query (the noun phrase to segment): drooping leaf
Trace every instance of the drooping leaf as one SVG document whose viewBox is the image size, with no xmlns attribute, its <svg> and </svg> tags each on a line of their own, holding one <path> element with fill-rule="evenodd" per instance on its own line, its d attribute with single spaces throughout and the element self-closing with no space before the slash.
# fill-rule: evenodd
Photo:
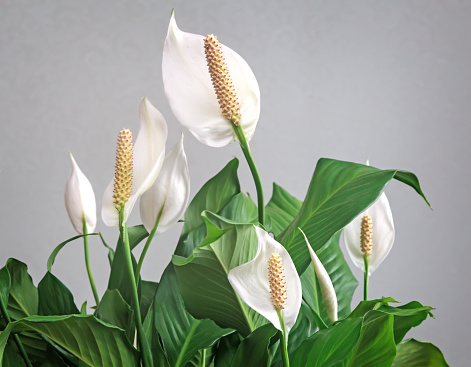
<svg viewBox="0 0 471 367">
<path fill-rule="evenodd" d="M 105 323 L 92 316 L 73 315 L 71 316 L 31 316 L 9 324 L 5 330 L 0 334 L 0 365 L 1 365 L 7 340 L 12 332 L 31 331 L 37 332 L 45 336 L 87 364 L 92 367 L 121 366 L 125 367 L 132 366 L 136 366 L 139 359 L 139 354 L 128 341 L 123 330 L 111 325 Z"/>
<path fill-rule="evenodd" d="M 200 350 L 211 347 L 218 339 L 233 332 L 233 330 L 220 328 L 212 321 L 207 319 L 201 320 L 196 319 L 187 312 L 180 293 L 173 265 L 169 264 L 163 274 L 154 300 L 155 324 L 158 331 L 162 339 L 170 364 L 176 367 L 183 366 L 192 359 L 196 352 Z"/>
<path fill-rule="evenodd" d="M 228 204 L 232 197 L 240 192 L 240 185 L 237 176 L 238 160 L 234 158 L 215 176 L 206 183 L 195 196 L 189 205 L 185 214 L 185 222 L 175 253 L 177 255 L 186 257 L 190 255 L 194 247 L 198 246 L 206 235 L 206 228 L 201 213 L 206 210 L 217 213 Z"/>
<path fill-rule="evenodd" d="M 305 199 L 299 212 L 294 220 L 276 239 L 283 244 L 290 254 L 298 270 L 301 275 L 309 264 L 309 258 L 303 237 L 298 228 L 299 227 L 304 231 L 313 249 L 317 253 L 328 240 L 376 200 L 390 181 L 394 178 L 411 186 L 426 200 L 422 192 L 416 176 L 409 172 L 394 170 L 381 170 L 370 166 L 335 160 L 322 158 L 318 162 Z"/>
<path fill-rule="evenodd" d="M 441 351 L 434 345 L 428 342 L 418 341 L 414 339 L 408 339 L 397 345 L 397 354 L 391 367 L 449 367 Z"/>
<path fill-rule="evenodd" d="M 271 339 L 277 334 L 278 330 L 270 323 L 260 327 L 254 331 L 246 338 L 241 342 L 234 356 L 231 367 L 262 367 L 268 365 L 269 357 L 268 347 L 269 347 Z"/>
<path fill-rule="evenodd" d="M 54 315 L 59 315 L 78 314 L 80 313 L 74 302 L 73 294 L 70 291 L 63 283 L 50 272 L 47 272 L 38 285 L 38 307 L 39 315 L 47 316 Z"/>
</svg>

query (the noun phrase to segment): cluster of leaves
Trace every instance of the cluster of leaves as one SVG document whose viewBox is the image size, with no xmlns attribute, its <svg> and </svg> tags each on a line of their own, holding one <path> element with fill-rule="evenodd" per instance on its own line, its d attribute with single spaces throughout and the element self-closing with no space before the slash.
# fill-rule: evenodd
<svg viewBox="0 0 471 367">
<path fill-rule="evenodd" d="M 305 201 L 301 202 L 275 183 L 272 197 L 266 206 L 267 220 L 265 227 L 289 252 L 301 277 L 303 292 L 303 300 L 299 316 L 289 335 L 289 352 L 292 366 L 395 366 L 447 366 L 442 353 L 432 344 L 411 339 L 403 340 L 406 333 L 430 316 L 432 309 L 414 301 L 395 308 L 393 298 L 362 301 L 352 312 L 350 308 L 353 293 L 358 284 L 351 272 L 339 247 L 340 230 L 375 200 L 393 178 L 413 187 L 424 199 L 417 178 L 407 171 L 383 170 L 357 164 L 327 159 L 318 161 Z M 245 305 L 232 288 L 226 276 L 231 269 L 253 259 L 257 249 L 257 241 L 253 224 L 257 224 L 257 208 L 250 197 L 241 192 L 237 174 L 238 162 L 236 158 L 201 188 L 187 209 L 183 229 L 171 263 L 166 268 L 159 283 L 139 279 L 141 312 L 154 366 L 212 366 L 217 367 L 282 366 L 279 332 L 261 316 Z M 93 315 L 88 315 L 86 303 L 78 310 L 71 293 L 64 284 L 51 273 L 52 264 L 63 243 L 51 255 L 46 275 L 35 288 L 25 264 L 10 258 L 0 272 L 0 295 L 12 320 L 0 319 L 0 366 L 26 366 L 12 337 L 18 335 L 33 366 L 139 366 L 141 354 L 133 347 L 135 329 L 129 281 L 124 275 L 124 250 L 121 238 L 109 255 L 111 269 L 108 287 Z M 331 278 L 338 297 L 339 319 L 334 325 L 330 324 L 304 241 L 297 227 L 302 227 Z M 149 235 L 143 226 L 129 227 L 130 247 L 134 248 Z"/>
</svg>

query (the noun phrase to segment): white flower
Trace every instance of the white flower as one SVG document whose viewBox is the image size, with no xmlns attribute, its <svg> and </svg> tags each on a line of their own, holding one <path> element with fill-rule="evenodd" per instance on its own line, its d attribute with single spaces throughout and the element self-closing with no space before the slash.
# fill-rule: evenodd
<svg viewBox="0 0 471 367">
<path fill-rule="evenodd" d="M 299 228 L 298 228 L 304 236 L 311 258 L 316 274 L 319 285 L 326 309 L 328 316 L 333 324 L 338 318 L 337 312 L 338 306 L 336 294 L 331 280 L 325 268 L 321 262 L 317 255 L 312 248 L 304 232 Z"/>
<path fill-rule="evenodd" d="M 378 267 L 388 254 L 393 245 L 395 234 L 394 225 L 391 210 L 386 196 L 383 192 L 375 203 L 357 217 L 343 229 L 344 240 L 348 252 L 354 264 L 363 271 L 365 270 L 364 263 L 364 255 L 361 249 L 361 243 L 360 239 L 361 231 L 361 222 L 363 217 L 369 215 L 372 221 L 372 246 L 368 269 L 369 275 Z"/>
<path fill-rule="evenodd" d="M 300 279 L 292 260 L 285 248 L 262 229 L 255 227 L 256 232 L 258 239 L 258 248 L 257 253 L 253 260 L 234 268 L 229 272 L 228 277 L 229 281 L 236 292 L 247 305 L 259 313 L 271 322 L 277 329 L 282 330 L 280 322 L 275 307 L 272 303 L 269 284 L 268 262 L 273 254 L 279 254 L 281 258 L 284 271 L 286 286 L 286 306 L 282 311 L 287 334 L 295 323 L 300 309 L 302 298 L 302 291 Z"/>
<path fill-rule="evenodd" d="M 235 140 L 232 124 L 222 113 L 211 81 L 204 50 L 204 36 L 183 32 L 178 28 L 173 14 L 172 14 L 164 47 L 162 65 L 164 89 L 171 108 L 176 118 L 201 142 L 212 147 L 221 147 L 229 144 Z M 240 107 L 240 124 L 248 141 L 253 136 L 260 112 L 260 92 L 255 76 L 244 59 L 231 49 L 222 44 L 222 50 Z"/>
<path fill-rule="evenodd" d="M 65 194 L 64 196 L 66 209 L 71 222 L 75 229 L 79 234 L 83 234 L 83 220 L 86 223 L 88 231 L 92 233 L 95 228 L 97 219 L 96 216 L 96 203 L 93 189 L 87 177 L 83 174 L 71 153 L 72 170 L 66 184 Z"/>
<path fill-rule="evenodd" d="M 183 133 L 179 142 L 167 153 L 161 170 L 154 184 L 147 192 L 143 194 L 140 200 L 140 211 L 141 219 L 146 229 L 150 233 L 154 227 L 159 213 L 164 205 L 164 208 L 157 229 L 157 233 L 163 233 L 178 221 L 183 216 L 189 200 L 190 190 L 190 181 L 187 160 L 184 150 L 183 143 Z"/>
<path fill-rule="evenodd" d="M 140 115 L 140 127 L 138 135 L 133 148 L 133 159 L 132 190 L 129 198 L 125 204 L 123 224 L 125 223 L 137 200 L 140 196 L 152 186 L 159 173 L 163 163 L 165 154 L 165 145 L 167 137 L 167 124 L 162 114 L 151 104 L 147 98 L 143 98 L 141 102 L 139 111 Z M 109 226 L 119 226 L 119 214 L 115 207 L 113 200 L 114 179 L 112 179 L 105 191 L 102 203 L 102 218 L 105 224 Z"/>
</svg>

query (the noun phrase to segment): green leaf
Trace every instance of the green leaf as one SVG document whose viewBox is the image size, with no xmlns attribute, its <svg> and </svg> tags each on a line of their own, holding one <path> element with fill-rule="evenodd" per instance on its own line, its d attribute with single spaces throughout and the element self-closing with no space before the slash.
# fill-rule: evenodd
<svg viewBox="0 0 471 367">
<path fill-rule="evenodd" d="M 143 320 L 145 319 L 149 309 L 155 297 L 157 289 L 159 284 L 157 282 L 147 281 L 141 281 L 141 294 L 140 301 L 141 319 Z"/>
<path fill-rule="evenodd" d="M 309 264 L 310 260 L 303 236 L 298 229 L 299 226 L 306 234 L 314 251 L 319 251 L 326 242 L 336 233 L 349 223 L 377 199 L 391 179 L 395 178 L 411 186 L 426 200 L 421 190 L 416 176 L 409 172 L 394 170 L 382 170 L 372 167 L 354 163 L 322 158 L 318 162 L 305 199 L 301 208 L 294 221 L 278 236 L 277 240 L 284 245 L 290 254 L 300 274 L 302 274 Z"/>
<path fill-rule="evenodd" d="M 91 234 L 83 235 L 78 235 L 71 238 L 59 244 L 53 251 L 49 257 L 47 263 L 47 270 L 48 272 L 52 272 L 52 267 L 55 261 L 56 257 L 62 248 L 69 243 L 79 238 L 81 238 L 87 236 L 98 235 L 102 236 L 98 233 L 89 233 Z"/>
<path fill-rule="evenodd" d="M 110 273 L 108 288 L 110 290 L 117 289 L 127 304 L 132 304 L 132 300 L 133 296 L 129 278 L 126 271 L 123 270 L 127 268 L 124 250 L 124 245 L 120 235 L 116 248 Z M 139 225 L 128 228 L 129 242 L 131 250 L 137 246 L 140 242 L 148 236 L 148 233 L 142 225 Z M 137 263 L 133 255 L 131 254 L 134 270 L 137 265 Z"/>
<path fill-rule="evenodd" d="M 4 353 L 4 355 L 2 367 L 22 367 L 26 366 L 26 365 L 20 354 L 12 347 L 13 343 L 11 344 L 6 346 Z"/>
<path fill-rule="evenodd" d="M 416 301 L 397 307 L 398 308 L 387 305 L 383 305 L 378 308 L 379 311 L 394 315 L 394 335 L 396 344 L 400 342 L 411 328 L 419 325 L 429 316 L 433 315 L 429 312 L 433 310 L 433 307 L 425 306 Z"/>
<path fill-rule="evenodd" d="M 39 315 L 49 316 L 50 315 L 59 315 L 78 314 L 80 313 L 74 302 L 73 296 L 69 289 L 57 278 L 51 273 L 48 271 L 38 285 L 38 303 Z"/>
<path fill-rule="evenodd" d="M 270 323 L 265 325 L 264 325 L 257 329 L 241 342 L 234 357 L 231 367 L 260 367 L 268 365 L 269 355 L 268 349 L 271 339 L 277 334 L 278 330 Z"/>
<path fill-rule="evenodd" d="M 363 367 L 390 367 L 395 357 L 396 351 L 393 332 L 394 316 L 373 310 L 367 313 L 364 317 L 359 340 L 349 357 L 345 358 L 340 364 L 334 366 Z"/>
<path fill-rule="evenodd" d="M 258 247 L 258 242 L 253 225 L 232 224 L 227 222 L 209 212 L 205 212 L 206 219 L 218 224 L 221 229 L 231 228 L 214 243 L 196 248 L 191 256 L 187 259 L 174 255 L 173 260 L 181 291 L 187 309 L 195 318 L 212 318 L 220 327 L 237 329 L 244 337 L 268 321 L 246 305 L 239 297 L 233 289 L 228 280 L 228 274 L 231 269 L 253 259 Z M 208 238 L 212 229 L 208 226 Z"/>
<path fill-rule="evenodd" d="M 6 267 L 9 273 L 11 281 L 11 285 L 9 295 L 8 311 L 10 316 L 14 321 L 30 315 L 36 315 L 38 312 L 38 293 L 37 289 L 33 284 L 31 276 L 27 273 L 27 265 L 15 259 L 10 258 L 7 262 Z"/>
<path fill-rule="evenodd" d="M 126 334 L 129 340 L 134 340 L 135 322 L 134 324 L 133 312 L 131 308 L 122 297 L 118 290 L 106 290 L 94 314 L 99 319 L 108 324 L 114 325 L 126 331 Z"/>
<path fill-rule="evenodd" d="M 240 185 L 237 176 L 238 160 L 234 158 L 215 176 L 206 183 L 195 196 L 189 205 L 185 213 L 185 221 L 180 239 L 175 252 L 176 255 L 188 257 L 192 252 L 194 247 L 198 246 L 206 235 L 204 222 L 201 213 L 206 210 L 217 213 L 228 204 L 232 197 L 240 192 Z"/>
<path fill-rule="evenodd" d="M 377 299 L 364 301 L 361 301 L 348 317 L 349 318 L 353 318 L 362 317 L 368 312 L 372 310 L 376 310 L 382 306 L 383 305 L 388 305 L 388 303 L 398 303 L 393 298 L 389 297 L 382 297 L 381 299 Z"/>
<path fill-rule="evenodd" d="M 215 358 L 214 363 L 214 367 L 230 367 L 232 363 L 233 358 L 241 342 L 241 336 L 237 333 L 232 333 L 220 339 L 217 349 Z"/>
<path fill-rule="evenodd" d="M 149 310 L 144 320 L 143 325 L 144 334 L 148 341 L 152 355 L 153 363 L 154 367 L 170 367 L 168 360 L 161 344 L 160 339 L 155 326 L 155 312 L 154 303 L 152 303 L 149 308 Z"/>
<path fill-rule="evenodd" d="M 418 341 L 414 339 L 409 339 L 397 345 L 397 354 L 391 367 L 449 367 L 441 351 L 434 345 L 428 342 Z"/>
<path fill-rule="evenodd" d="M 48 338 L 87 364 L 92 367 L 105 366 L 126 367 L 137 366 L 139 358 L 139 353 L 134 349 L 125 336 L 124 331 L 116 327 L 106 324 L 92 316 L 73 315 L 71 316 L 32 316 L 9 324 L 5 330 L 0 334 L 0 366 L 3 358 L 5 346 L 9 336 L 12 332 L 33 331 L 40 333 Z"/>
<path fill-rule="evenodd" d="M 0 301 L 5 305 L 9 304 L 8 303 L 9 295 L 10 291 L 11 283 L 10 275 L 8 270 L 5 265 L 5 267 L 1 268 L 0 271 L 0 295 L 1 299 Z"/>
<path fill-rule="evenodd" d="M 347 319 L 336 324 L 330 328 L 319 331 L 309 338 L 304 341 L 300 346 L 292 355 L 292 367 L 301 367 L 308 366 L 313 367 L 326 366 L 335 366 L 342 362 L 345 358 L 351 354 L 359 339 L 362 323 L 362 318 L 357 318 L 353 319 Z"/>
<path fill-rule="evenodd" d="M 281 187 L 275 183 L 273 183 L 273 191 L 272 196 L 266 207 L 267 228 L 268 226 L 276 237 L 290 224 L 297 214 L 302 206 L 302 202 L 291 195 Z"/>
<path fill-rule="evenodd" d="M 233 332 L 233 330 L 219 328 L 213 321 L 207 319 L 203 320 L 199 320 L 192 317 L 185 309 L 184 303 L 179 291 L 178 284 L 173 265 L 169 264 L 162 276 L 154 301 L 155 319 L 156 327 L 161 337 L 171 366 L 183 366 L 190 361 L 198 350 L 210 347 L 220 338 L 228 334 Z"/>
</svg>

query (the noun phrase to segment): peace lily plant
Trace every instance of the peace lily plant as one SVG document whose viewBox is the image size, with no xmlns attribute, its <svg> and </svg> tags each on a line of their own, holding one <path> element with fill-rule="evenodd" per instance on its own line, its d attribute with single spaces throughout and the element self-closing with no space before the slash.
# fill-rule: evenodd
<svg viewBox="0 0 471 367">
<path fill-rule="evenodd" d="M 237 177 L 238 159 L 234 158 L 196 193 L 190 203 L 190 172 L 183 144 L 183 134 L 173 148 L 166 152 L 167 124 L 161 113 L 145 97 L 139 106 L 140 126 L 137 138 L 126 128 L 118 133 L 115 174 L 104 192 L 101 208 L 102 222 L 116 228 L 120 239 L 112 247 L 96 229 L 96 201 L 92 186 L 71 155 L 72 170 L 65 189 L 65 207 L 77 235 L 57 245 L 50 255 L 45 276 L 35 286 L 23 262 L 10 258 L 0 270 L 0 366 L 110 366 L 212 366 L 216 367 L 261 366 L 387 366 L 402 367 L 448 366 L 440 350 L 430 343 L 405 338 L 406 333 L 432 315 L 432 308 L 414 301 L 398 306 L 393 298 L 368 294 L 368 277 L 384 261 L 394 242 L 394 227 L 390 206 L 383 191 L 392 178 L 409 185 L 428 203 L 414 174 L 403 170 L 384 170 L 366 165 L 323 158 L 318 161 L 305 197 L 302 202 L 275 183 L 270 201 L 265 203 L 262 182 L 248 143 L 254 135 L 260 112 L 260 89 L 250 67 L 236 52 L 220 43 L 215 35 L 204 36 L 180 31 L 172 13 L 164 48 L 162 64 L 165 95 L 175 116 L 198 141 L 213 147 L 222 147 L 235 141 L 239 143 L 254 179 L 257 196 L 256 203 L 242 191 Z M 69 289 L 53 273 L 52 268 L 58 252 L 78 239 L 84 241 L 86 273 L 94 296 L 93 302 L 82 301 L 79 309 Z M 150 280 L 143 279 L 140 271 L 146 256 L 149 246 L 161 246 L 159 235 L 183 220 L 182 231 L 171 260 L 164 272 Z M 110 272 L 106 290 L 96 289 L 91 267 L 89 242 L 102 243 L 108 250 Z M 352 296 L 358 284 L 345 259 L 339 244 L 341 232 L 352 263 L 364 271 L 364 300 L 351 310 Z M 128 227 L 128 221 L 138 200 L 142 225 Z"/>
</svg>

